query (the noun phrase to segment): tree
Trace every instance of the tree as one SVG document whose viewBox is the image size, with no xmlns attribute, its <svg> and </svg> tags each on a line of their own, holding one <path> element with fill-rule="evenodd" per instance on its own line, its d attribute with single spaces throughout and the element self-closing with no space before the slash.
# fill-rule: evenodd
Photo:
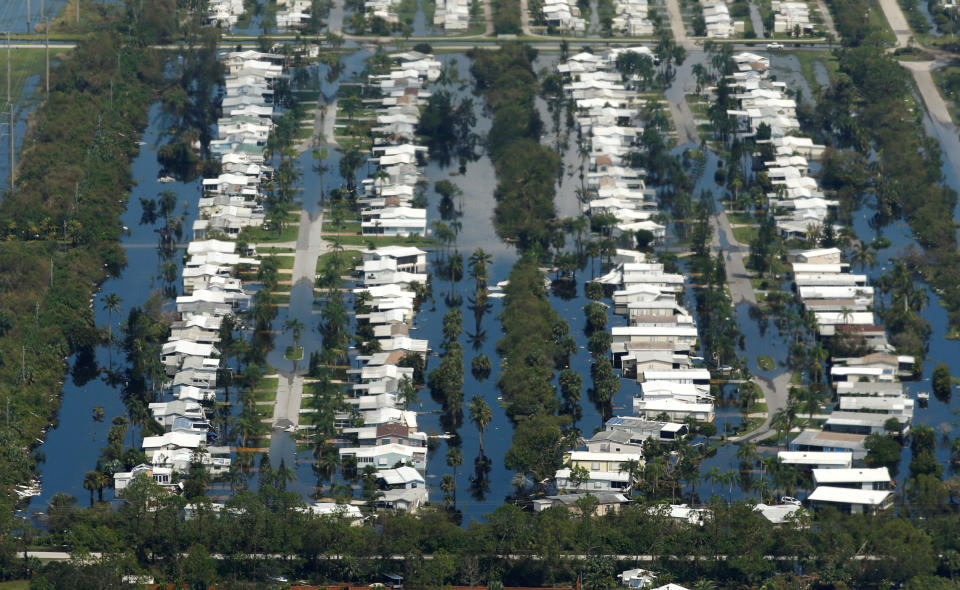
<svg viewBox="0 0 960 590">
<path fill-rule="evenodd" d="M 472 397 L 469 405 L 470 419 L 476 426 L 479 432 L 480 438 L 480 454 L 485 456 L 484 447 L 484 437 L 486 426 L 492 421 L 492 409 L 480 394 L 477 394 Z"/>
<path fill-rule="evenodd" d="M 941 362 L 936 367 L 933 373 L 932 382 L 933 393 L 938 400 L 945 403 L 950 401 L 953 384 L 949 368 L 946 364 Z"/>
<path fill-rule="evenodd" d="M 490 375 L 492 369 L 491 362 L 488 356 L 482 353 L 478 353 L 471 361 L 471 372 L 475 379 L 482 381 Z"/>
<path fill-rule="evenodd" d="M 901 453 L 901 447 L 896 441 L 888 437 L 878 434 L 870 434 L 864 441 L 865 447 L 868 451 L 864 461 L 869 465 L 874 466 L 887 466 L 894 473 L 900 461 Z"/>
<path fill-rule="evenodd" d="M 206 590 L 213 584 L 218 581 L 217 569 L 216 562 L 203 545 L 197 544 L 193 544 L 189 549 L 183 563 L 183 570 L 185 573 L 185 581 L 191 590 Z"/>
<path fill-rule="evenodd" d="M 90 505 L 93 506 L 94 502 L 94 491 L 101 487 L 99 474 L 95 471 L 88 471 L 85 475 L 82 485 L 84 489 L 88 490 L 90 494 Z"/>
<path fill-rule="evenodd" d="M 107 311 L 109 317 L 108 332 L 108 344 L 110 368 L 112 369 L 113 328 L 112 317 L 114 312 L 119 312 L 119 307 L 122 300 L 116 293 L 112 292 L 105 295 L 103 303 L 103 309 Z"/>
<path fill-rule="evenodd" d="M 447 465 L 453 468 L 453 506 L 456 507 L 456 489 L 457 473 L 458 467 L 463 463 L 462 452 L 459 447 L 451 447 L 447 451 L 446 458 Z"/>
</svg>

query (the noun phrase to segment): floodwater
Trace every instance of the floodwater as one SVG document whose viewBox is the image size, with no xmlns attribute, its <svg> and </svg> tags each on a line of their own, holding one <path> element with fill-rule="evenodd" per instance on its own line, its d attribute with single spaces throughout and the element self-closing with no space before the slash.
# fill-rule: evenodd
<svg viewBox="0 0 960 590">
<path fill-rule="evenodd" d="M 81 487 L 84 474 L 94 469 L 102 448 L 106 446 L 106 436 L 113 418 L 127 415 L 120 398 L 120 387 L 109 385 L 102 371 L 111 367 L 111 353 L 106 347 L 97 347 L 95 361 L 100 374 L 88 380 L 68 375 L 64 385 L 58 425 L 49 431 L 39 450 L 46 458 L 41 466 L 42 494 L 31 500 L 31 508 L 43 510 L 54 493 L 65 492 L 84 500 L 90 494 Z M 196 215 L 196 202 L 200 194 L 199 183 L 157 183 L 159 167 L 156 161 L 156 146 L 163 128 L 159 105 L 151 107 L 149 124 L 142 138 L 143 144 L 132 165 L 132 174 L 136 183 L 121 221 L 131 231 L 120 240 L 127 256 L 127 265 L 120 276 L 106 281 L 93 300 L 97 326 L 108 326 L 111 316 L 103 307 L 104 295 L 115 292 L 122 300 L 119 311 L 113 314 L 112 323 L 115 337 L 120 335 L 120 326 L 132 307 L 142 306 L 153 292 L 159 289 L 156 226 L 139 224 L 142 211 L 139 198 L 155 199 L 162 191 L 172 191 L 178 198 L 176 213 L 184 216 L 185 239 L 189 239 L 192 222 Z M 117 369 L 124 365 L 124 354 L 116 347 L 112 354 L 112 366 Z M 95 407 L 103 408 L 104 416 L 102 423 L 92 420 Z M 76 355 L 69 360 L 71 367 L 77 365 Z M 112 495 L 112 491 L 105 490 L 105 499 Z M 180 265 L 180 257 L 174 256 L 174 262 Z M 135 437 L 138 442 L 142 439 L 138 430 Z M 128 444 L 133 433 L 128 433 Z"/>
<path fill-rule="evenodd" d="M 937 363 L 945 362 L 954 375 L 960 374 L 960 341 L 945 339 L 948 324 L 946 311 L 938 302 L 938 297 L 926 284 L 922 284 L 930 301 L 921 314 L 932 328 L 927 355 L 923 363 L 923 375 L 919 381 L 904 382 L 905 391 L 931 393 L 930 377 Z M 876 265 L 855 271 L 867 274 L 871 285 L 892 266 L 891 260 L 900 257 L 910 249 L 919 249 L 906 222 L 900 221 L 878 230 L 870 226 L 869 219 L 873 213 L 868 204 L 854 214 L 854 232 L 861 240 L 872 241 L 875 237 L 882 236 L 890 240 L 891 245 L 877 252 Z M 914 425 L 925 425 L 934 428 L 938 435 L 937 458 L 945 465 L 949 465 L 949 442 L 958 428 L 958 415 L 960 407 L 957 400 L 952 399 L 942 402 L 931 396 L 928 407 L 915 406 Z M 768 354 L 776 359 L 779 368 L 785 359 L 790 345 L 776 335 L 776 328 L 771 321 L 764 337 L 759 333 L 757 321 L 750 318 L 745 304 L 737 308 L 740 331 L 746 335 L 746 353 L 751 361 L 750 367 L 754 374 L 764 375 L 755 364 L 755 355 Z M 955 190 L 960 190 L 960 163 L 957 159 L 960 148 L 955 125 L 935 123 L 928 115 L 923 118 L 926 133 L 937 139 L 943 152 L 942 170 L 946 184 Z M 702 463 L 701 475 L 713 467 L 723 470 L 737 470 L 736 445 L 728 444 L 719 449 L 718 454 Z M 898 489 L 902 489 L 909 474 L 910 451 L 907 445 L 903 451 L 897 475 Z M 776 73 L 783 79 L 803 81 L 798 71 L 788 72 L 781 70 Z M 795 62 L 781 59 L 773 63 L 779 68 Z M 746 496 L 741 490 L 734 490 L 734 498 Z M 705 490 L 702 484 L 699 491 L 702 496 Z M 801 499 L 807 494 L 798 494 Z M 795 66 L 799 70 L 799 61 Z"/>
</svg>

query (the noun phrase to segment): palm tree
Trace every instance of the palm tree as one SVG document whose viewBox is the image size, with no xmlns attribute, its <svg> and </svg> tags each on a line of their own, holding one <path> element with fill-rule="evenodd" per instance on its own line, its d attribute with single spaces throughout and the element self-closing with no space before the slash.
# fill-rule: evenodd
<svg viewBox="0 0 960 590">
<path fill-rule="evenodd" d="M 851 261 L 861 270 L 868 266 L 871 267 L 876 263 L 877 259 L 876 254 L 873 249 L 872 245 L 861 240 L 851 255 Z"/>
<path fill-rule="evenodd" d="M 87 471 L 83 481 L 83 488 L 89 491 L 90 495 L 90 506 L 92 506 L 94 502 L 94 491 L 100 487 L 100 475 L 95 471 Z"/>
<path fill-rule="evenodd" d="M 452 491 L 453 495 L 453 506 L 456 507 L 456 487 L 457 469 L 463 462 L 461 449 L 458 447 L 450 447 L 446 454 L 446 463 L 453 468 L 453 487 Z"/>
<path fill-rule="evenodd" d="M 116 293 L 112 292 L 105 295 L 103 302 L 103 309 L 108 311 L 109 320 L 108 328 L 109 332 L 108 339 L 108 346 L 110 361 L 110 367 L 112 371 L 112 347 L 113 343 L 112 324 L 112 316 L 114 312 L 119 312 L 119 307 L 122 300 Z"/>
<path fill-rule="evenodd" d="M 477 290 L 481 289 L 481 285 L 486 283 L 488 276 L 488 267 L 492 262 L 492 256 L 488 254 L 481 248 L 477 248 L 471 255 L 468 260 L 470 272 L 477 285 Z"/>
<path fill-rule="evenodd" d="M 470 419 L 477 426 L 480 437 L 480 455 L 485 456 L 484 436 L 486 426 L 492 421 L 492 409 L 480 394 L 477 394 L 472 397 L 469 405 Z"/>
</svg>

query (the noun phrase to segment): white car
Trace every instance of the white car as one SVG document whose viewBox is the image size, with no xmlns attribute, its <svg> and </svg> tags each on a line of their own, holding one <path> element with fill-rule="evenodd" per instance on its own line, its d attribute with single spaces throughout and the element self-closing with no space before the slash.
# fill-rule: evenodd
<svg viewBox="0 0 960 590">
<path fill-rule="evenodd" d="M 784 45 L 781 43 L 775 42 L 770 43 L 766 44 L 766 49 L 769 50 L 780 50 L 784 49 Z"/>
<path fill-rule="evenodd" d="M 780 498 L 782 504 L 789 505 L 800 506 L 803 504 L 799 500 L 793 497 L 788 496 L 784 496 Z"/>
</svg>

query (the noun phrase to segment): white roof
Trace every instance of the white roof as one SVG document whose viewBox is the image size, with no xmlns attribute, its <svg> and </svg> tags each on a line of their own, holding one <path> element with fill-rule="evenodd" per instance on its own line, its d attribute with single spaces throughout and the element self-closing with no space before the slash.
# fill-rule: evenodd
<svg viewBox="0 0 960 590">
<path fill-rule="evenodd" d="M 841 465 L 849 467 L 853 459 L 853 453 L 848 451 L 838 452 L 812 451 L 778 451 L 778 457 L 783 463 L 809 465 Z"/>
<path fill-rule="evenodd" d="M 232 242 L 216 240 L 206 240 L 204 241 L 196 241 L 192 242 L 188 245 L 187 252 L 189 255 L 200 254 L 211 252 L 230 253 L 235 253 L 236 243 Z"/>
<path fill-rule="evenodd" d="M 638 453 L 619 453 L 603 452 L 581 451 L 572 451 L 570 454 L 570 461 L 575 462 L 624 462 L 630 460 L 641 462 L 643 459 L 642 455 Z"/>
<path fill-rule="evenodd" d="M 891 477 L 887 467 L 882 467 L 878 468 L 871 468 L 813 469 L 812 472 L 815 485 L 843 483 L 872 483 L 877 482 L 881 483 L 891 481 Z"/>
<path fill-rule="evenodd" d="M 401 485 L 413 482 L 417 482 L 424 483 L 424 477 L 415 469 L 408 466 L 404 466 L 399 468 L 393 469 L 382 470 L 378 473 L 378 477 L 384 480 L 387 485 Z"/>
<path fill-rule="evenodd" d="M 828 502 L 850 504 L 859 504 L 871 506 L 878 506 L 882 504 L 891 496 L 892 492 L 884 490 L 868 490 L 827 486 L 819 486 L 807 497 L 811 501 Z"/>
<path fill-rule="evenodd" d="M 173 431 L 159 436 L 145 437 L 142 443 L 143 450 L 152 449 L 156 449 L 164 446 L 171 445 L 183 448 L 196 448 L 200 446 L 205 436 L 204 434 Z"/>
<path fill-rule="evenodd" d="M 710 377 L 709 369 L 683 369 L 654 371 L 650 370 L 643 372 L 644 381 L 670 381 L 675 382 L 679 381 L 700 380 L 705 380 L 709 381 Z"/>
<path fill-rule="evenodd" d="M 331 516 L 341 516 L 352 519 L 358 519 L 362 518 L 362 514 L 357 506 L 346 504 L 340 504 L 333 502 L 317 502 L 312 504 L 308 505 L 307 509 L 312 513 L 316 515 Z"/>
</svg>

